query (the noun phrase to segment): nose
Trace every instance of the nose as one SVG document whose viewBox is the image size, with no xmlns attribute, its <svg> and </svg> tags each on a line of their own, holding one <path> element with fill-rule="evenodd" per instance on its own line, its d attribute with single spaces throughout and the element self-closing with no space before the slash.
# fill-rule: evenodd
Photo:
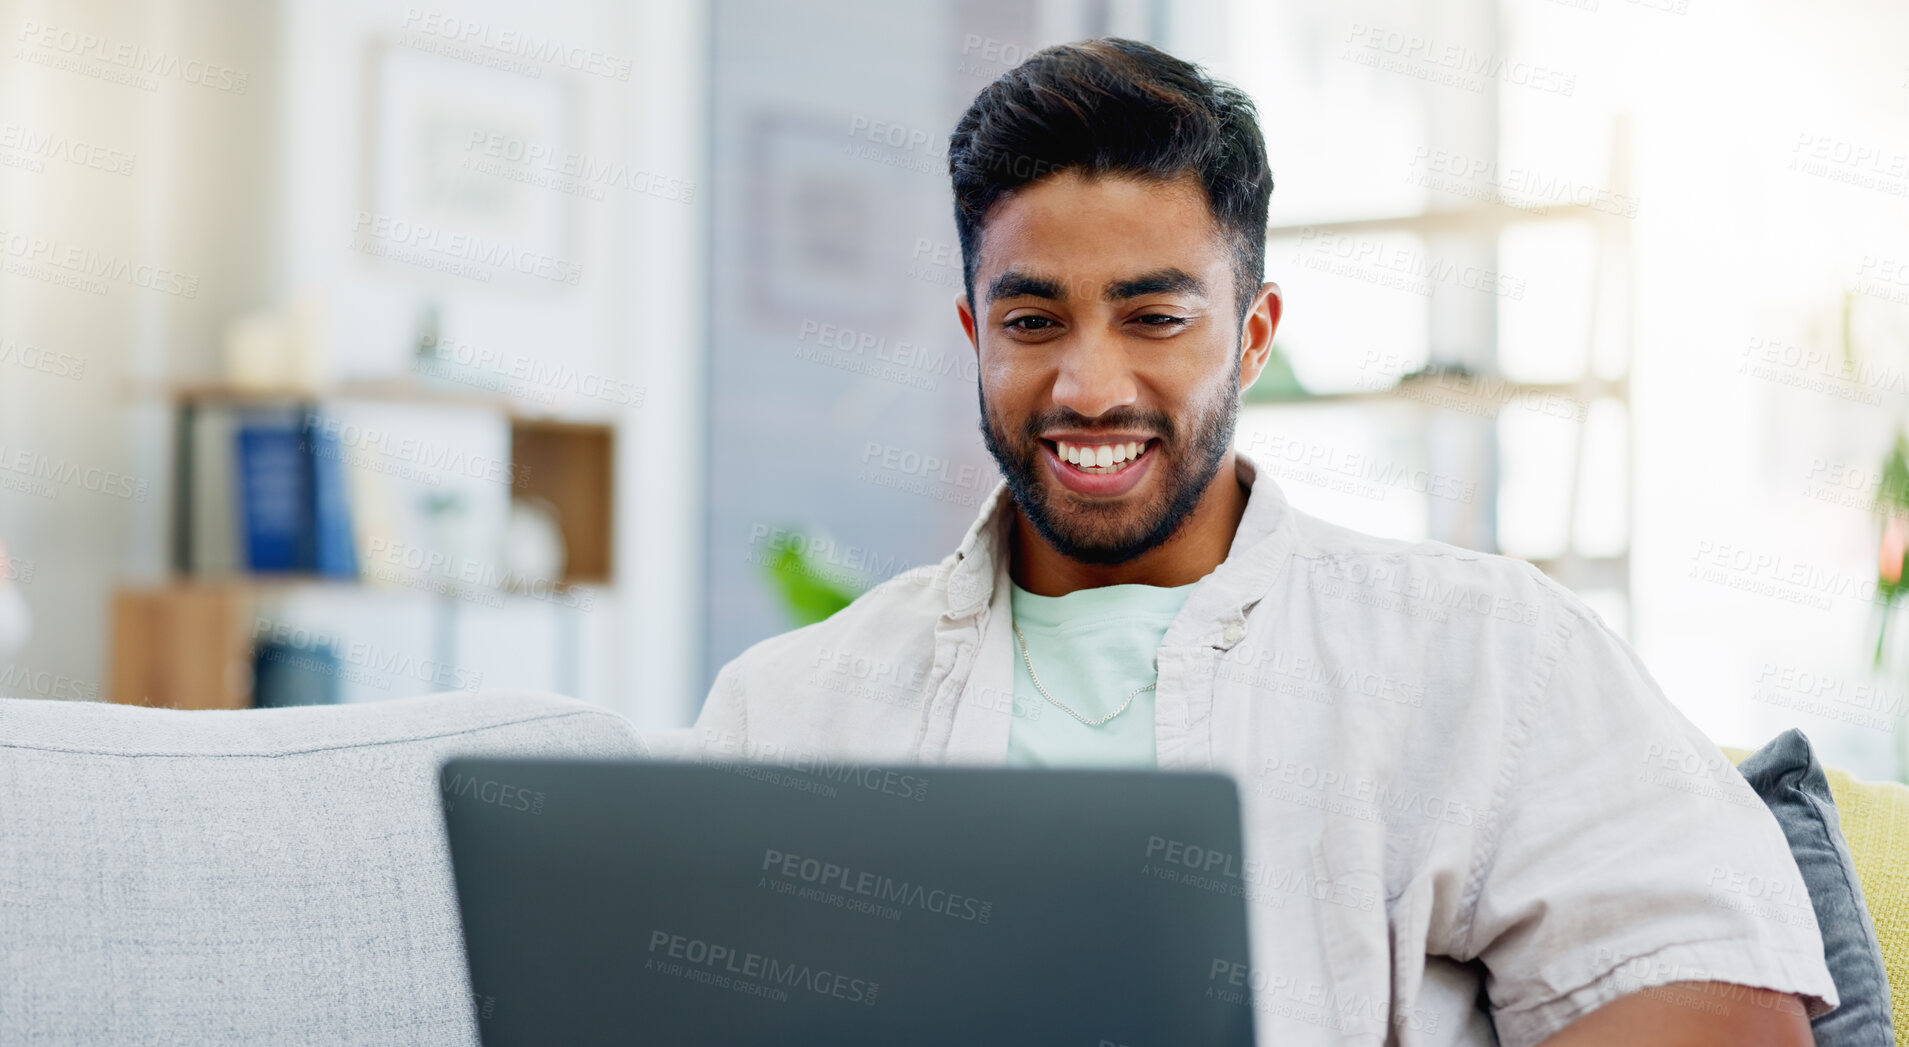
<svg viewBox="0 0 1909 1047">
<path fill-rule="evenodd" d="M 1067 340 L 1069 344 L 1062 348 L 1053 393 L 1054 402 L 1089 418 L 1097 417 L 1114 408 L 1134 404 L 1137 399 L 1137 384 L 1124 348 L 1108 338 L 1078 337 Z"/>
</svg>

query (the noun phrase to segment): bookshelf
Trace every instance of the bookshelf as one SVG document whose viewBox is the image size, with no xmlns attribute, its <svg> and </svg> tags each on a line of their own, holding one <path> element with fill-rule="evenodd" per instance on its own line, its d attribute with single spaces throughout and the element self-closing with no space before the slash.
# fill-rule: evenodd
<svg viewBox="0 0 1909 1047">
<path fill-rule="evenodd" d="M 1614 374 L 1600 374 L 1588 349 L 1583 370 L 1574 381 L 1536 382 L 1511 379 L 1496 370 L 1495 327 L 1487 328 L 1480 369 L 1440 362 L 1437 352 L 1422 370 L 1403 375 L 1391 387 L 1311 394 L 1282 385 L 1248 390 L 1243 405 L 1304 412 L 1309 406 L 1408 407 L 1425 446 L 1441 446 L 1431 438 L 1434 426 L 1444 425 L 1464 432 L 1464 457 L 1431 459 L 1433 468 L 1480 479 L 1476 505 L 1485 511 L 1432 520 L 1431 536 L 1468 547 L 1498 552 L 1497 534 L 1491 518 L 1500 490 L 1500 449 L 1494 430 L 1501 408 L 1514 400 L 1530 404 L 1551 397 L 1573 404 L 1614 403 L 1624 409 L 1621 435 L 1625 510 L 1623 548 L 1608 553 L 1580 549 L 1578 499 L 1588 449 L 1582 423 L 1571 457 L 1560 465 L 1569 495 L 1565 544 L 1556 554 L 1532 559 L 1534 565 L 1575 592 L 1608 592 L 1619 602 L 1627 635 L 1631 624 L 1630 534 L 1635 435 L 1631 404 L 1631 250 L 1629 226 L 1623 217 L 1602 209 L 1579 205 L 1551 206 L 1541 214 L 1493 203 L 1406 215 L 1268 227 L 1269 241 L 1313 231 L 1340 233 L 1400 233 L 1490 242 L 1507 229 L 1530 222 L 1578 222 L 1591 228 L 1595 254 L 1589 297 L 1592 323 L 1616 322 L 1622 353 Z M 1632 198 L 1627 124 L 1614 126 L 1608 183 L 1616 191 Z"/>
<path fill-rule="evenodd" d="M 608 418 L 563 416 L 527 411 L 519 400 L 410 381 L 348 382 L 320 389 L 247 387 L 216 383 L 128 386 L 128 398 L 165 403 L 170 420 L 169 573 L 156 584 L 123 585 L 114 593 L 108 698 L 114 702 L 181 708 L 245 708 L 253 705 L 254 640 L 251 632 L 260 604 L 307 591 L 344 594 L 403 591 L 368 579 L 362 549 L 355 576 L 341 577 L 302 571 L 253 571 L 246 568 L 242 534 L 237 566 L 208 571 L 194 547 L 198 529 L 204 525 L 201 495 L 199 418 L 213 410 L 290 409 L 302 416 L 350 403 L 457 409 L 503 421 L 508 431 L 510 498 L 535 499 L 554 516 L 566 557 L 559 577 L 536 582 L 548 604 L 561 609 L 566 602 L 551 595 L 613 586 L 615 423 Z M 519 578 L 445 586 L 431 601 L 436 662 L 454 664 L 454 635 L 462 597 L 477 594 L 505 597 L 529 592 Z M 558 689 L 575 689 L 578 639 L 574 614 L 567 614 L 553 676 Z M 225 480 L 238 484 L 236 467 Z"/>
</svg>

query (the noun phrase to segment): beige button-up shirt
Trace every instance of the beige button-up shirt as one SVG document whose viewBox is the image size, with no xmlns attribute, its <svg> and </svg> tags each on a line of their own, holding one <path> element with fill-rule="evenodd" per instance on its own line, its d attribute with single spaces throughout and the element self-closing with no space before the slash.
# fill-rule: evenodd
<svg viewBox="0 0 1909 1047">
<path fill-rule="evenodd" d="M 1187 847 L 1146 856 L 1196 884 L 1245 894 L 1253 956 L 1211 975 L 1215 990 L 1251 999 L 1261 1044 L 1491 1045 L 1530 1046 L 1614 997 L 1675 981 L 1712 980 L 1799 993 L 1813 1018 L 1838 1002 L 1809 900 L 1779 825 L 1722 753 L 1667 700 L 1632 650 L 1579 599 L 1525 562 L 1430 541 L 1411 543 L 1367 535 L 1300 513 L 1242 451 L 1236 473 L 1251 497 L 1225 561 L 1198 583 L 1159 646 L 1155 729 L 1161 770 L 1217 769 L 1236 777 L 1243 800 L 1245 855 L 1218 857 Z M 1014 699 L 1007 532 L 1014 509 L 1000 483 L 953 555 L 887 580 L 826 621 L 758 642 L 721 670 L 694 729 L 659 747 L 710 758 L 758 760 L 825 774 L 840 761 L 1002 764 L 1012 716 L 1042 713 Z"/>
</svg>

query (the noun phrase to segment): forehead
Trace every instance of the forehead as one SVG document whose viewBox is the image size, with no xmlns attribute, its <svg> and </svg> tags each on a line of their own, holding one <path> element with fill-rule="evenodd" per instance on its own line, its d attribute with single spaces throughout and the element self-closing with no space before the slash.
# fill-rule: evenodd
<svg viewBox="0 0 1909 1047">
<path fill-rule="evenodd" d="M 1202 275 L 1227 266 L 1230 260 L 1223 234 L 1213 216 L 1200 182 L 1190 171 L 1169 183 L 1116 174 L 1092 178 L 1070 169 L 1021 188 L 1003 198 L 988 214 L 981 236 L 976 285 L 978 290 L 994 275 L 1009 268 L 1076 281 L 1114 280 L 1138 272 L 1171 267 Z"/>
</svg>

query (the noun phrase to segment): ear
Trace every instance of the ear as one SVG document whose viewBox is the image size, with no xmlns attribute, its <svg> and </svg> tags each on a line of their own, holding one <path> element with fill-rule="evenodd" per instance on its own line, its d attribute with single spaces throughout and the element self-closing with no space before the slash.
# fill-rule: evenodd
<svg viewBox="0 0 1909 1047">
<path fill-rule="evenodd" d="M 955 295 L 955 305 L 958 316 L 964 330 L 978 358 L 979 353 L 977 323 L 965 293 Z"/>
<path fill-rule="evenodd" d="M 1268 281 L 1262 284 L 1245 319 L 1242 332 L 1239 363 L 1240 387 L 1242 394 L 1252 386 L 1270 359 L 1275 332 L 1282 315 L 1283 303 L 1280 290 L 1276 283 Z"/>
</svg>

